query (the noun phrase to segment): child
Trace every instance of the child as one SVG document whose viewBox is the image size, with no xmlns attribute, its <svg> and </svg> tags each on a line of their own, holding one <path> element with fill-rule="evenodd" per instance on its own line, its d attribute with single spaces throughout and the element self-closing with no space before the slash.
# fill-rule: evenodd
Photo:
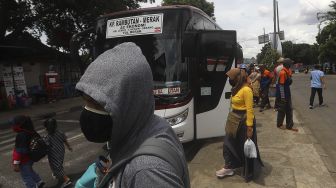
<svg viewBox="0 0 336 188">
<path fill-rule="evenodd" d="M 13 168 L 15 172 L 20 172 L 22 179 L 24 183 L 27 188 L 37 188 L 35 187 L 42 188 L 45 183 L 41 179 L 39 175 L 32 169 L 33 163 L 29 156 L 29 145 L 31 140 L 33 136 L 36 132 L 33 125 L 31 118 L 27 116 L 20 115 L 15 117 L 14 117 L 11 123 L 13 131 L 17 133 L 15 141 L 15 147 L 13 151 Z"/>
<path fill-rule="evenodd" d="M 72 149 L 69 144 L 65 135 L 65 134 L 57 130 L 57 123 L 55 119 L 47 119 L 44 123 L 44 125 L 46 129 L 48 134 L 46 137 L 46 141 L 49 146 L 48 157 L 49 164 L 53 174 L 56 178 L 63 181 L 62 188 L 66 187 L 72 184 L 72 183 L 69 177 L 64 174 L 63 164 L 65 151 L 64 143 L 71 152 L 73 150 Z"/>
<path fill-rule="evenodd" d="M 96 188 L 99 184 L 102 179 L 106 174 L 108 172 L 108 168 L 110 164 L 109 160 L 103 156 L 99 156 L 97 160 L 92 164 L 90 165 L 86 171 L 77 182 L 75 186 L 75 188 Z"/>
</svg>

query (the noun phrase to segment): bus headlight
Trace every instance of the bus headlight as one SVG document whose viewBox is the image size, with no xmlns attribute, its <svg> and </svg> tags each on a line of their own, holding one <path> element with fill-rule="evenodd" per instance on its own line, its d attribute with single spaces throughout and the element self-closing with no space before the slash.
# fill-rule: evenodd
<svg viewBox="0 0 336 188">
<path fill-rule="evenodd" d="M 188 109 L 186 109 L 186 110 L 179 114 L 173 117 L 168 118 L 166 119 L 171 126 L 177 125 L 178 124 L 184 121 L 185 121 L 188 116 Z"/>
</svg>

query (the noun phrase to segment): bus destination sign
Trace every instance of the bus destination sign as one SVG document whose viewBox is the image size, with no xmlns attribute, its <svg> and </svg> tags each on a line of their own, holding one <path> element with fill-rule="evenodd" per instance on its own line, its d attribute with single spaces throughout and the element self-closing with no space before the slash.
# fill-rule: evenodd
<svg viewBox="0 0 336 188">
<path fill-rule="evenodd" d="M 114 38 L 128 36 L 139 35 L 160 34 L 162 33 L 163 19 L 163 15 L 162 13 L 160 14 L 152 14 L 127 17 L 120 18 L 108 20 L 107 24 L 106 37 L 107 38 Z"/>
</svg>

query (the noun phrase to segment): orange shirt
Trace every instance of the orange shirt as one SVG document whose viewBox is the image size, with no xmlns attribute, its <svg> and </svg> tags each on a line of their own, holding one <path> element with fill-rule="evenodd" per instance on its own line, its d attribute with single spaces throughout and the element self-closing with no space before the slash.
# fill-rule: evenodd
<svg viewBox="0 0 336 188">
<path fill-rule="evenodd" d="M 280 72 L 279 75 L 279 84 L 283 84 L 281 85 L 285 84 L 286 81 L 288 76 L 291 76 L 292 74 L 291 70 L 284 67 L 283 68 Z"/>
<path fill-rule="evenodd" d="M 263 73 L 262 72 L 262 77 L 267 77 L 272 78 L 273 76 L 271 72 L 266 69 L 265 69 Z"/>
</svg>

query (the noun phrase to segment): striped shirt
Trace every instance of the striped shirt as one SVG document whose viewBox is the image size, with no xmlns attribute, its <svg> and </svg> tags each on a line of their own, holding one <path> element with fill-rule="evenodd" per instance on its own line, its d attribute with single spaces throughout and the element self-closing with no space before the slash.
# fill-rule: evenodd
<svg viewBox="0 0 336 188">
<path fill-rule="evenodd" d="M 65 147 L 64 144 L 66 140 L 66 138 L 65 134 L 57 130 L 56 131 L 55 133 L 51 135 L 49 133 L 46 137 L 46 140 L 49 145 L 48 158 L 51 169 L 53 173 L 56 177 L 63 177 L 64 175 L 63 164 L 65 151 Z"/>
</svg>

